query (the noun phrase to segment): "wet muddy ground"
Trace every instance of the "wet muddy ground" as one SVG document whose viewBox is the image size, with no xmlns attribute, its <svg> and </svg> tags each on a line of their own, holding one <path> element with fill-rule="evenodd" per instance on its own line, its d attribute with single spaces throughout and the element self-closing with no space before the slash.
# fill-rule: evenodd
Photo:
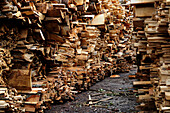
<svg viewBox="0 0 170 113">
<path fill-rule="evenodd" d="M 123 113 L 133 113 L 138 112 L 135 110 L 135 106 L 139 104 L 136 103 L 136 98 L 133 92 L 133 86 L 132 84 L 135 79 L 130 79 L 129 80 L 128 75 L 134 75 L 136 72 L 136 68 L 132 68 L 128 73 L 121 73 L 117 74 L 120 75 L 120 78 L 112 78 L 108 77 L 92 86 L 89 91 L 86 91 L 76 95 L 76 97 L 74 101 L 67 102 L 63 104 L 52 105 L 52 107 L 50 110 L 46 110 L 45 113 Z M 88 106 L 89 102 L 88 103 L 89 98 L 89 94 L 94 103 L 93 105 Z"/>
</svg>

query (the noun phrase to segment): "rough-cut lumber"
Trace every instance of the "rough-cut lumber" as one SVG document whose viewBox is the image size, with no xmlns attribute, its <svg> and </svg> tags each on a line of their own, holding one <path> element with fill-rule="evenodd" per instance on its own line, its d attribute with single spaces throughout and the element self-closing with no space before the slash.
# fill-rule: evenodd
<svg viewBox="0 0 170 113">
<path fill-rule="evenodd" d="M 140 89 L 138 89 L 139 93 L 139 98 L 141 93 L 147 95 L 148 95 L 148 97 L 152 98 L 150 102 L 144 101 L 141 100 L 142 103 L 146 103 L 144 105 L 155 106 L 155 111 L 160 112 L 165 112 L 163 113 L 169 112 L 169 105 L 170 107 L 169 100 L 169 93 L 170 89 L 169 84 L 170 86 L 169 79 L 169 73 L 170 75 L 169 66 L 170 63 L 169 60 L 169 16 L 168 18 L 169 12 L 169 5 L 168 1 L 164 0 L 164 1 L 159 0 L 154 1 L 154 9 L 154 13 L 151 15 L 148 14 L 148 17 L 146 17 L 147 14 L 144 13 L 139 16 L 140 12 L 141 11 L 145 12 L 144 11 L 147 7 L 149 13 L 149 7 L 151 8 L 153 5 L 149 0 L 147 1 L 135 1 L 131 0 L 132 4 L 136 7 L 135 12 L 139 12 L 138 13 L 139 14 L 135 17 L 142 17 L 141 19 L 134 19 L 134 27 L 136 31 L 137 44 L 134 46 L 138 48 L 137 55 L 138 72 L 137 77 L 140 82 L 142 82 L 148 80 L 152 81 L 150 86 L 145 86 L 141 84 L 142 85 L 136 86 Z M 135 22 L 138 22 L 136 21 L 144 20 L 143 24 L 142 26 L 142 21 L 140 25 L 138 26 Z M 154 109 L 148 109 L 148 107 L 144 106 L 147 110 L 147 111 L 152 110 Z M 143 10 L 139 10 L 142 6 Z M 150 91 L 145 90 L 143 89 L 147 89 Z"/>
<path fill-rule="evenodd" d="M 135 86 L 138 85 L 151 85 L 152 82 L 150 81 L 137 81 L 133 82 L 134 87 Z"/>
<path fill-rule="evenodd" d="M 154 3 L 156 1 L 154 0 L 131 0 L 131 2 L 129 3 L 134 4 L 141 4 Z"/>
<path fill-rule="evenodd" d="M 105 23 L 105 14 L 100 14 L 96 16 L 95 16 L 93 20 L 92 21 L 91 25 L 104 25 Z"/>
<path fill-rule="evenodd" d="M 153 16 L 151 15 L 155 12 L 155 8 L 151 6 L 152 7 L 146 7 L 136 6 L 135 15 L 137 17 L 148 17 Z"/>
<path fill-rule="evenodd" d="M 132 32 L 132 22 L 130 17 L 132 9 L 128 6 L 121 6 L 118 0 L 112 0 L 108 1 L 96 0 L 87 1 L 79 0 L 72 0 L 74 1 L 66 0 L 57 1 L 51 0 L 47 1 L 37 0 L 34 1 L 30 0 L 23 1 L 19 0 L 0 0 L 0 51 L 0 74 L 2 75 L 0 78 L 0 94 L 3 98 L 0 99 L 3 109 L 0 108 L 3 112 L 43 112 L 44 109 L 51 109 L 51 103 L 57 102 L 62 103 L 68 100 L 74 100 L 75 94 L 88 89 L 91 86 L 97 82 L 118 72 L 126 72 L 130 70 L 134 60 L 133 55 L 133 46 L 130 41 Z M 10 102 L 4 102 L 4 100 L 10 96 Z M 90 102 L 95 102 L 92 98 Z M 97 102 L 108 100 L 104 99 Z M 16 103 L 20 100 L 20 104 Z"/>
<path fill-rule="evenodd" d="M 32 86 L 31 75 L 30 74 L 30 70 L 19 70 L 15 69 L 17 70 L 12 70 L 11 74 L 10 72 L 10 77 L 8 79 L 8 84 L 13 87 L 14 87 L 19 90 L 31 90 Z"/>
</svg>

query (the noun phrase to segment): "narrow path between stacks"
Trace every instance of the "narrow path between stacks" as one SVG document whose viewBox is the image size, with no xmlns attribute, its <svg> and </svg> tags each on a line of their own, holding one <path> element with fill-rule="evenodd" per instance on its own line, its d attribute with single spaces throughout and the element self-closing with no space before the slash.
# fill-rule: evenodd
<svg viewBox="0 0 170 113">
<path fill-rule="evenodd" d="M 69 101 L 63 104 L 60 104 L 52 105 L 52 107 L 50 110 L 46 110 L 45 113 L 109 113 L 122 112 L 129 113 L 138 112 L 135 110 L 135 106 L 139 104 L 136 103 L 136 98 L 133 92 L 133 86 L 132 84 L 135 79 L 130 79 L 129 80 L 128 75 L 134 75 L 136 72 L 137 67 L 136 69 L 135 67 L 132 69 L 127 73 L 121 73 L 117 74 L 120 75 L 120 78 L 112 78 L 108 77 L 92 86 L 89 91 L 86 91 L 76 95 L 76 97 L 75 101 Z M 112 98 L 112 99 L 105 101 L 100 102 L 95 104 L 92 106 L 88 106 L 86 105 L 90 103 L 88 102 L 89 98 L 89 95 L 90 95 L 92 99 L 97 100 L 108 98 Z"/>
</svg>

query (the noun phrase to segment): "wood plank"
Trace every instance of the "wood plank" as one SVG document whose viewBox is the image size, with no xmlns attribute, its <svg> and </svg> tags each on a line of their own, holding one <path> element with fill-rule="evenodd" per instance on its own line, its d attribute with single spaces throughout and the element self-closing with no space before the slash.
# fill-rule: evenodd
<svg viewBox="0 0 170 113">
<path fill-rule="evenodd" d="M 104 25 L 105 23 L 105 14 L 100 14 L 96 16 L 95 16 L 93 20 L 92 21 L 91 25 Z"/>
<path fill-rule="evenodd" d="M 136 7 L 135 14 L 136 17 L 151 17 L 154 12 L 155 12 L 155 8 L 151 6 L 152 7 Z"/>
<path fill-rule="evenodd" d="M 154 3 L 156 1 L 154 0 L 131 0 L 130 4 L 141 4 Z"/>
<path fill-rule="evenodd" d="M 133 84 L 134 86 L 141 85 L 151 85 L 153 83 L 150 81 L 134 81 Z"/>
</svg>

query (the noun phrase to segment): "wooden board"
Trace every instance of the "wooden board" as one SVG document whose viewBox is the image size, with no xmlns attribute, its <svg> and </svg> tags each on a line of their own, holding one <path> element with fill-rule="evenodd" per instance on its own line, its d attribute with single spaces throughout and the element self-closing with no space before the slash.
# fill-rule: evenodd
<svg viewBox="0 0 170 113">
<path fill-rule="evenodd" d="M 135 16 L 138 17 L 151 17 L 152 15 L 155 11 L 154 7 L 150 6 L 152 7 L 145 7 L 137 6 L 135 12 Z"/>
<path fill-rule="evenodd" d="M 16 69 L 14 71 L 13 69 L 11 73 L 12 77 L 11 75 L 8 79 L 8 84 L 13 87 L 19 90 L 31 90 L 32 86 L 32 84 L 30 72 L 29 70 L 23 70 L 19 69 L 21 70 Z"/>
<path fill-rule="evenodd" d="M 100 14 L 96 16 L 95 17 L 92 21 L 92 24 L 90 25 L 104 25 L 105 23 L 105 14 Z"/>
<path fill-rule="evenodd" d="M 134 4 L 141 4 L 154 3 L 155 0 L 131 0 L 131 2 L 129 3 Z"/>
<path fill-rule="evenodd" d="M 28 112 L 35 112 L 35 106 L 37 105 L 25 105 L 24 107 L 27 113 Z"/>
<path fill-rule="evenodd" d="M 151 81 L 135 81 L 134 80 L 133 85 L 151 85 Z"/>
<path fill-rule="evenodd" d="M 166 100 L 170 100 L 170 92 L 165 92 L 165 96 Z"/>
<path fill-rule="evenodd" d="M 74 1 L 76 4 L 77 5 L 83 5 L 83 0 L 74 0 Z"/>
</svg>

